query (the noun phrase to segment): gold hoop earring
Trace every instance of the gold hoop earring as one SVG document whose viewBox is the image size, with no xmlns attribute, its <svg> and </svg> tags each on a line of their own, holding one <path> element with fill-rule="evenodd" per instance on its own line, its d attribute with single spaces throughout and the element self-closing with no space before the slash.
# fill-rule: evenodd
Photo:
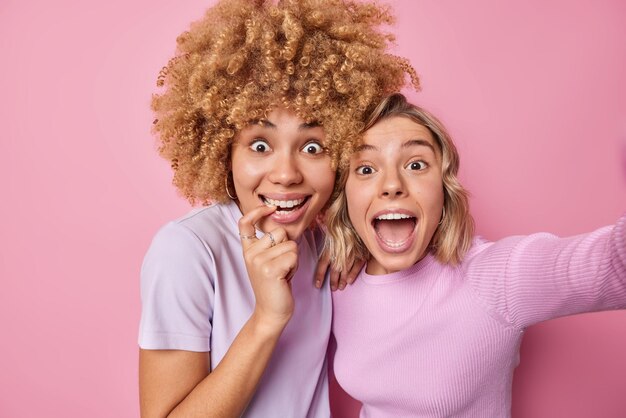
<svg viewBox="0 0 626 418">
<path fill-rule="evenodd" d="M 442 209 L 442 215 L 440 220 L 438 224 L 438 226 L 442 225 L 443 222 L 446 215 L 445 206 L 443 206 Z"/>
<path fill-rule="evenodd" d="M 228 179 L 230 172 L 229 173 L 225 178 L 225 189 L 227 194 L 231 200 L 236 200 L 237 198 L 236 193 L 234 197 L 231 193 L 230 193 L 228 185 Z"/>
</svg>

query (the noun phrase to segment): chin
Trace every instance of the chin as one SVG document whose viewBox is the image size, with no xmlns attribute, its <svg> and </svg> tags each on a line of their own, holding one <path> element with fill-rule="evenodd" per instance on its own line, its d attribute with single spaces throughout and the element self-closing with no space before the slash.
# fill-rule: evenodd
<svg viewBox="0 0 626 418">
<path fill-rule="evenodd" d="M 384 265 L 382 265 L 384 269 L 388 271 L 390 273 L 402 271 L 407 269 L 414 265 L 418 261 L 416 260 L 410 260 L 408 261 L 399 261 L 391 263 Z"/>
<path fill-rule="evenodd" d="M 370 253 L 376 262 L 377 266 L 385 272 L 381 274 L 390 274 L 408 269 L 424 258 L 427 252 L 420 252 L 420 254 L 410 254 L 412 253 L 397 254 L 393 255 L 388 253 L 377 251 L 375 253 L 370 251 Z M 382 262 L 378 260 L 385 260 Z"/>
</svg>

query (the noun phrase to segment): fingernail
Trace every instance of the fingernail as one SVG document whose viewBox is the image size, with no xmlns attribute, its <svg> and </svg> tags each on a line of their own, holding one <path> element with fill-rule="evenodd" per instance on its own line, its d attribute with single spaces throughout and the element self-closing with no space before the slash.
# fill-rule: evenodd
<svg viewBox="0 0 626 418">
<path fill-rule="evenodd" d="M 318 288 L 320 288 L 321 283 L 318 279 L 315 283 L 315 286 Z"/>
<path fill-rule="evenodd" d="M 345 283 L 341 283 L 339 286 L 340 290 L 343 290 L 345 287 Z"/>
</svg>

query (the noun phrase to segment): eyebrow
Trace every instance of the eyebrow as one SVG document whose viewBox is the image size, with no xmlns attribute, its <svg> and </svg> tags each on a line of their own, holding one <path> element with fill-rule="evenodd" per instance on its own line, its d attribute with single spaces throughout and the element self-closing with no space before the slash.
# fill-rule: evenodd
<svg viewBox="0 0 626 418">
<path fill-rule="evenodd" d="M 428 141 L 421 139 L 415 139 L 407 141 L 402 145 L 402 148 L 409 148 L 413 146 L 424 146 L 429 147 L 433 152 L 437 152 L 436 151 L 433 145 Z"/>
<path fill-rule="evenodd" d="M 275 129 L 278 127 L 268 120 L 264 119 L 256 119 L 250 121 L 250 125 L 261 125 L 259 126 Z M 307 123 L 303 123 L 299 125 L 298 130 L 312 129 L 318 127 L 323 126 L 319 122 L 315 121 Z"/>
<path fill-rule="evenodd" d="M 433 152 L 437 152 L 436 151 L 433 145 L 428 141 L 421 139 L 414 139 L 406 141 L 402 144 L 402 148 L 404 149 L 416 146 L 424 146 L 430 148 Z M 376 146 L 365 144 L 363 144 L 356 149 L 356 152 L 369 151 L 381 151 Z"/>
</svg>

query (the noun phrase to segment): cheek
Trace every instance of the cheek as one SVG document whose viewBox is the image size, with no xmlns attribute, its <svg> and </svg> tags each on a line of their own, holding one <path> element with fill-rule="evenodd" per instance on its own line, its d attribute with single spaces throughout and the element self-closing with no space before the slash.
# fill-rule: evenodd
<svg viewBox="0 0 626 418">
<path fill-rule="evenodd" d="M 349 180 L 347 181 L 345 188 L 346 197 L 348 209 L 348 213 L 350 220 L 361 236 L 365 226 L 365 222 L 367 207 L 367 203 L 366 194 L 363 186 L 355 184 Z"/>
<path fill-rule="evenodd" d="M 234 182 L 236 186 L 243 187 L 251 187 L 263 173 L 263 166 L 260 164 L 256 164 L 234 154 L 232 160 L 231 159 L 232 169 L 231 167 Z"/>
<path fill-rule="evenodd" d="M 255 174 L 249 173 L 251 174 L 243 173 L 233 173 L 233 178 L 235 190 L 240 199 L 246 199 L 246 195 L 253 191 L 256 187 L 257 183 Z"/>
<path fill-rule="evenodd" d="M 443 185 L 441 182 L 435 182 L 431 185 L 430 185 L 426 193 L 428 205 L 425 209 L 429 212 L 431 220 L 438 223 L 443 209 L 444 198 Z"/>
<path fill-rule="evenodd" d="M 316 168 L 311 171 L 312 175 L 312 182 L 315 189 L 328 200 L 329 199 L 333 191 L 335 183 L 336 172 L 332 170 L 329 163 Z"/>
</svg>

